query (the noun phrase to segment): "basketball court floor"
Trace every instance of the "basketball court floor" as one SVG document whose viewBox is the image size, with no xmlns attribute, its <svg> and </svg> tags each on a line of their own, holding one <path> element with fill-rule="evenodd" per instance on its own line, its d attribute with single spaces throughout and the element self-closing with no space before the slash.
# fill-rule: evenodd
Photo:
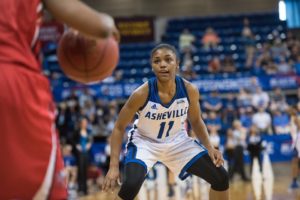
<svg viewBox="0 0 300 200">
<path fill-rule="evenodd" d="M 241 181 L 239 175 L 235 175 L 234 179 L 230 184 L 230 199 L 233 200 L 300 200 L 300 189 L 294 190 L 289 190 L 289 186 L 291 181 L 290 175 L 291 171 L 290 163 L 276 163 L 271 166 L 270 162 L 264 163 L 264 172 L 262 175 L 259 171 L 258 164 L 256 160 L 254 163 L 253 172 L 251 176 L 252 181 L 246 182 Z M 136 198 L 136 200 L 208 200 L 208 192 L 209 186 L 204 181 L 200 181 L 200 184 L 189 191 L 183 196 L 176 196 L 171 198 L 165 197 L 167 198 L 158 197 L 158 195 L 141 195 L 142 198 Z M 117 189 L 113 192 L 106 193 L 102 192 L 97 192 L 87 197 L 81 198 L 81 200 L 114 200 L 118 190 Z M 158 193 L 166 193 L 166 191 L 161 190 L 161 187 L 157 187 L 159 188 Z"/>
</svg>

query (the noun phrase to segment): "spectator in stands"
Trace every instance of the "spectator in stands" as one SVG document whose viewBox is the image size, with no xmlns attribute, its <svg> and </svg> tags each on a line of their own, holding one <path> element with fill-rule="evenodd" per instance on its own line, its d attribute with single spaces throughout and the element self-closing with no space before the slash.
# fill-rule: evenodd
<svg viewBox="0 0 300 200">
<path fill-rule="evenodd" d="M 202 40 L 202 43 L 204 47 L 204 49 L 209 50 L 212 48 L 212 49 L 216 49 L 219 43 L 220 43 L 220 39 L 219 37 L 212 27 L 208 27 L 205 31 L 205 35 L 204 33 Z"/>
<path fill-rule="evenodd" d="M 264 106 L 260 106 L 259 108 L 258 106 L 258 112 L 257 112 L 253 115 L 252 120 L 253 125 L 255 125 L 258 129 L 259 133 L 266 134 L 271 134 L 271 116 L 267 111 L 266 113 L 265 108 Z"/>
<path fill-rule="evenodd" d="M 203 103 L 204 109 L 206 111 L 212 111 L 216 112 L 220 111 L 220 110 L 223 106 L 221 98 L 220 98 L 217 90 L 216 90 L 212 92 L 211 92 L 209 96 L 208 95 L 206 99 L 205 99 Z"/>
<path fill-rule="evenodd" d="M 274 110 L 273 113 L 273 119 L 272 124 L 276 135 L 277 134 L 288 134 L 290 131 L 290 120 L 288 114 L 284 112 L 282 112 L 278 110 Z"/>
<path fill-rule="evenodd" d="M 113 74 L 110 76 L 104 79 L 102 82 L 107 83 L 112 83 L 121 81 L 123 77 L 123 72 L 124 74 L 123 70 L 119 69 L 117 70 L 115 70 Z"/>
<path fill-rule="evenodd" d="M 56 126 L 59 132 L 62 144 L 63 143 L 65 143 L 67 139 L 68 129 L 67 125 L 66 116 L 67 106 L 65 102 L 61 102 L 58 106 L 58 113 L 56 119 Z"/>
<path fill-rule="evenodd" d="M 194 35 L 189 31 L 190 30 L 186 28 L 186 29 L 183 30 L 179 37 L 179 48 L 180 52 L 184 52 L 188 51 L 190 52 L 194 52 L 196 49 L 193 43 L 194 43 L 196 39 Z"/>
<path fill-rule="evenodd" d="M 292 66 L 291 63 L 287 63 L 284 57 L 280 57 L 279 59 L 280 59 L 279 63 L 275 66 L 277 66 L 277 73 L 280 74 L 289 74 L 293 72 Z"/>
<path fill-rule="evenodd" d="M 107 136 L 111 134 L 114 127 L 115 122 L 117 118 L 118 110 L 118 106 L 117 101 L 112 101 L 109 103 L 109 107 L 108 114 L 106 116 L 106 121 L 105 119 L 107 126 L 106 125 L 105 135 Z"/>
<path fill-rule="evenodd" d="M 285 44 L 286 43 L 283 43 L 281 39 L 279 38 L 281 37 L 276 37 L 273 41 L 273 45 L 272 45 L 270 50 L 272 58 L 274 59 L 272 60 L 275 60 L 281 57 L 284 59 L 287 58 L 288 54 L 288 50 Z"/>
<path fill-rule="evenodd" d="M 297 57 L 297 58 L 294 64 L 294 69 L 296 70 L 297 74 L 300 74 L 300 53 Z"/>
<path fill-rule="evenodd" d="M 264 68 L 265 70 L 271 61 L 272 63 L 271 51 L 270 53 L 270 48 L 269 44 L 265 43 L 264 42 L 263 46 L 258 53 L 257 60 L 256 58 L 255 64 L 253 69 L 253 73 L 257 74 L 261 74 L 263 71 Z"/>
<path fill-rule="evenodd" d="M 194 63 L 193 61 L 191 52 L 186 52 L 183 57 L 182 65 L 181 70 L 181 74 L 184 78 L 188 80 L 194 79 L 198 76 L 197 75 L 193 68 L 194 67 Z"/>
<path fill-rule="evenodd" d="M 209 133 L 209 137 L 210 141 L 214 148 L 219 149 L 220 143 L 220 137 L 218 133 L 218 131 L 214 126 L 212 129 L 212 126 Z"/>
<path fill-rule="evenodd" d="M 243 127 L 246 127 L 244 128 L 249 129 L 252 125 L 252 119 L 253 111 L 252 107 L 249 107 L 245 108 L 241 108 L 239 109 L 240 115 L 239 119 L 241 122 Z"/>
<path fill-rule="evenodd" d="M 227 55 L 227 57 L 226 55 L 222 62 L 222 71 L 228 73 L 232 73 L 236 71 L 236 67 L 234 62 L 234 58 L 233 60 L 232 56 Z"/>
<path fill-rule="evenodd" d="M 236 146 L 235 141 L 233 133 L 233 130 L 230 128 L 228 128 L 226 133 L 225 150 L 225 155 L 227 159 L 228 163 L 228 170 L 229 174 L 233 174 L 234 160 L 235 144 Z M 229 180 L 232 180 L 232 176 L 231 179 Z"/>
<path fill-rule="evenodd" d="M 255 50 L 255 40 L 254 35 L 250 27 L 250 23 L 248 19 L 249 18 L 244 18 L 243 23 L 242 36 L 245 47 L 246 55 L 246 61 L 245 66 L 248 68 L 252 67 L 254 58 Z"/>
<path fill-rule="evenodd" d="M 88 192 L 87 183 L 87 173 L 89 162 L 89 151 L 92 145 L 92 137 L 90 133 L 87 128 L 88 126 L 88 122 L 87 118 L 81 118 L 80 123 L 80 128 L 76 134 L 75 135 L 74 141 L 76 149 L 77 154 L 78 166 L 78 189 L 80 194 L 85 194 L 85 196 Z"/>
<path fill-rule="evenodd" d="M 269 61 L 269 62 L 262 66 L 265 73 L 269 75 L 273 75 L 278 74 L 278 67 L 276 63 L 272 60 Z"/>
<path fill-rule="evenodd" d="M 208 72 L 213 73 L 219 73 L 221 70 L 221 64 L 220 60 L 218 56 L 215 56 L 209 61 L 208 66 Z"/>
<path fill-rule="evenodd" d="M 247 138 L 247 150 L 249 151 L 250 159 L 250 174 L 252 174 L 253 161 L 255 157 L 256 158 L 258 159 L 259 167 L 259 168 L 262 173 L 262 160 L 261 153 L 263 149 L 262 142 L 262 138 L 260 134 L 258 132 L 256 127 L 252 125 L 249 131 L 249 135 Z"/>
<path fill-rule="evenodd" d="M 211 132 L 217 131 L 217 132 L 221 130 L 222 126 L 222 122 L 220 117 L 215 113 L 217 112 L 210 111 L 208 115 L 208 117 L 205 121 L 207 126 L 208 131 Z"/>
<path fill-rule="evenodd" d="M 271 111 L 275 110 L 286 111 L 288 107 L 288 105 L 286 101 L 286 98 L 284 92 L 280 89 L 282 88 L 276 87 L 274 90 L 274 91 L 271 96 L 270 109 Z"/>
<path fill-rule="evenodd" d="M 75 188 L 77 179 L 77 165 L 75 156 L 72 153 L 72 146 L 68 144 L 63 146 L 62 147 L 62 152 L 64 163 L 64 167 L 65 165 L 64 171 L 66 175 L 66 181 L 69 189 L 71 189 L 71 190 Z"/>
<path fill-rule="evenodd" d="M 93 102 L 93 97 L 91 93 L 91 92 L 88 87 L 85 87 L 82 91 L 82 93 L 79 97 L 79 103 L 80 107 L 84 107 L 85 106 L 85 102 L 88 101 Z"/>
<path fill-rule="evenodd" d="M 247 39 L 249 38 L 253 38 L 253 33 L 250 27 L 250 23 L 248 18 L 244 18 L 243 22 L 242 37 Z"/>
<path fill-rule="evenodd" d="M 80 117 L 79 113 L 79 109 L 78 102 L 74 100 L 69 100 L 66 102 L 67 106 L 66 116 L 67 130 L 67 142 L 72 143 L 75 132 L 78 127 L 78 122 Z"/>
<path fill-rule="evenodd" d="M 258 109 L 259 108 L 264 107 L 262 108 L 267 108 L 269 104 L 270 100 L 270 98 L 267 92 L 264 92 L 261 87 L 256 87 L 256 91 L 252 96 L 252 101 L 251 99 L 252 106 Z"/>
<path fill-rule="evenodd" d="M 240 88 L 237 98 L 237 103 L 238 107 L 248 107 L 252 105 L 252 98 L 250 94 L 243 88 Z"/>
<path fill-rule="evenodd" d="M 243 181 L 249 181 L 249 180 L 246 175 L 245 171 L 244 154 L 244 149 L 246 145 L 246 140 L 247 132 L 245 128 L 243 127 L 242 126 L 240 121 L 239 120 L 235 120 L 233 123 L 233 136 L 235 145 L 234 156 L 234 163 L 233 168 L 231 172 L 229 172 L 229 176 L 231 180 L 236 172 L 240 174 Z"/>
<path fill-rule="evenodd" d="M 233 122 L 237 117 L 237 113 L 238 114 L 236 110 L 237 106 L 237 102 L 235 97 L 233 93 L 229 93 L 226 95 L 226 99 L 224 99 L 224 104 L 223 102 L 224 108 L 222 110 L 222 119 L 225 130 L 227 127 L 231 127 L 231 126 Z"/>
</svg>

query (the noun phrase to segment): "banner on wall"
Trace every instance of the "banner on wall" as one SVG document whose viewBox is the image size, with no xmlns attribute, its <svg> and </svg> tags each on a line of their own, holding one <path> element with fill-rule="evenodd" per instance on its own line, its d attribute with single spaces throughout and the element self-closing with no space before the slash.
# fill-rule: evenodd
<svg viewBox="0 0 300 200">
<path fill-rule="evenodd" d="M 115 18 L 115 22 L 117 27 L 120 32 L 121 36 L 121 43 L 138 42 L 150 42 L 154 41 L 154 18 L 152 17 L 133 17 L 127 18 L 129 17 L 121 17 L 119 18 Z"/>
<path fill-rule="evenodd" d="M 294 75 L 288 76 L 270 76 L 248 77 L 243 77 L 215 79 L 207 79 L 190 81 L 198 87 L 200 92 L 204 94 L 213 91 L 217 90 L 220 92 L 237 92 L 241 88 L 249 88 L 257 86 L 261 86 L 265 90 L 270 90 L 277 87 L 284 89 L 295 89 L 299 87 L 300 83 L 300 76 Z M 142 84 L 142 81 L 137 83 L 116 83 L 104 84 L 106 83 L 92 85 L 88 87 L 95 96 L 102 98 L 110 99 L 123 98 L 127 98 L 136 88 Z M 83 88 L 80 86 L 76 87 L 70 88 L 54 88 L 54 95 L 57 101 L 60 101 L 68 96 L 72 90 L 79 91 Z"/>
<path fill-rule="evenodd" d="M 41 41 L 42 45 L 45 44 L 46 44 L 49 42 L 53 42 L 57 43 L 64 32 L 64 26 L 63 24 L 53 20 L 54 21 L 45 22 L 41 25 L 39 33 L 39 40 Z"/>
</svg>

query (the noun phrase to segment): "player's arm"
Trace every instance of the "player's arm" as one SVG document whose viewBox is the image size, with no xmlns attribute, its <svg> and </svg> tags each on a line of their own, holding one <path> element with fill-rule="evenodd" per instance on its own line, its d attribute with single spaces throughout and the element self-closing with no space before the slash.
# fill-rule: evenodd
<svg viewBox="0 0 300 200">
<path fill-rule="evenodd" d="M 44 3 L 47 9 L 56 19 L 65 23 L 71 27 L 83 33 L 93 37 L 100 38 L 105 38 L 113 34 L 119 40 L 119 34 L 115 26 L 114 21 L 112 17 L 104 13 L 98 12 L 86 5 L 80 1 L 76 0 L 43 0 Z"/>
<path fill-rule="evenodd" d="M 188 115 L 189 121 L 194 132 L 196 136 L 207 149 L 209 154 L 209 155 L 216 166 L 219 166 L 223 164 L 223 159 L 221 153 L 214 148 L 210 142 L 208 132 L 206 126 L 203 121 L 201 117 L 201 112 L 200 108 L 199 101 L 200 96 L 199 95 L 198 88 L 187 81 L 185 84 L 186 86 L 190 102 L 188 113 Z"/>
<path fill-rule="evenodd" d="M 123 137 L 123 135 L 127 126 L 132 120 L 136 112 L 143 106 L 146 101 L 148 94 L 148 84 L 146 83 L 137 89 L 129 98 L 121 110 L 115 123 L 115 124 L 111 137 L 111 147 L 110 168 L 103 185 L 102 188 L 106 191 L 111 188 L 114 188 L 115 184 L 116 181 L 119 175 L 119 159 L 121 148 Z"/>
</svg>

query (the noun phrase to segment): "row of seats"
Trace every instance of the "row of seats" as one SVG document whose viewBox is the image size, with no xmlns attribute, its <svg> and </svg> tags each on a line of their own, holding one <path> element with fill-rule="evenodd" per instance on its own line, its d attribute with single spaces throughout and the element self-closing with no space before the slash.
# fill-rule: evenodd
<svg viewBox="0 0 300 200">
<path fill-rule="evenodd" d="M 244 39 L 241 37 L 242 23 L 245 16 L 250 20 L 251 29 L 255 34 L 255 42 L 258 44 L 272 39 L 270 33 L 276 28 L 283 39 L 285 38 L 286 26 L 285 22 L 279 21 L 277 13 L 266 13 L 264 14 L 240 15 L 228 15 L 212 17 L 179 18 L 170 20 L 168 23 L 167 28 L 163 41 L 171 44 L 178 48 L 178 42 L 179 36 L 183 28 L 189 28 L 195 35 L 199 39 L 195 42 L 196 50 L 193 54 L 194 65 L 194 70 L 204 78 L 212 76 L 216 77 L 220 75 L 214 75 L 206 74 L 208 62 L 215 56 L 219 56 L 221 60 L 227 55 L 231 55 L 233 58 L 238 72 L 234 74 L 240 74 L 244 76 L 250 73 L 244 66 L 246 58 L 245 53 L 245 46 Z M 150 55 L 150 51 L 157 45 L 153 42 L 148 42 L 146 43 L 138 43 L 124 44 L 120 45 L 120 61 L 117 68 L 123 71 L 123 80 L 126 82 L 132 82 L 145 80 L 153 75 L 149 61 Z M 58 63 L 56 55 L 57 44 L 53 43 L 49 43 L 43 50 L 45 57 L 44 66 L 46 73 L 55 72 L 61 75 L 60 81 L 56 80 L 55 81 L 64 83 L 69 82 L 68 84 L 71 85 L 76 84 L 63 75 Z M 206 50 L 201 47 L 201 38 L 207 25 L 212 25 L 220 36 L 221 37 L 221 41 L 217 48 L 212 50 Z M 183 58 L 181 54 L 181 59 Z"/>
</svg>

